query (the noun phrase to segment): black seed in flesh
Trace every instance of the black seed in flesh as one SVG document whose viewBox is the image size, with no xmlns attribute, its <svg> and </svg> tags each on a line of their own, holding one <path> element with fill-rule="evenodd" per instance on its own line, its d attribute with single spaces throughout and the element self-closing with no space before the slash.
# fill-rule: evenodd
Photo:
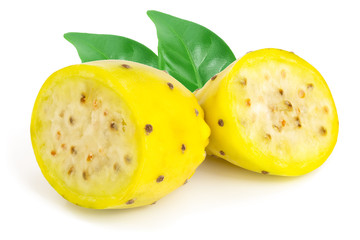
<svg viewBox="0 0 360 240">
<path fill-rule="evenodd" d="M 222 127 L 224 126 L 224 121 L 221 119 L 218 120 L 218 125 Z"/>
<path fill-rule="evenodd" d="M 131 199 L 127 201 L 126 204 L 129 205 L 134 203 L 136 201 L 133 199 Z"/>
<path fill-rule="evenodd" d="M 282 127 L 274 124 L 274 125 L 271 126 L 279 132 L 281 132 L 282 128 Z"/>
<path fill-rule="evenodd" d="M 305 97 L 305 93 L 301 88 L 298 92 L 298 96 L 301 98 L 304 98 Z"/>
<path fill-rule="evenodd" d="M 215 75 L 212 77 L 211 78 L 212 81 L 216 79 L 217 77 L 217 75 Z"/>
<path fill-rule="evenodd" d="M 56 136 L 57 140 L 60 140 L 61 136 L 61 132 L 59 131 L 57 131 Z"/>
<path fill-rule="evenodd" d="M 70 175 L 75 171 L 73 170 L 75 170 L 73 166 L 71 166 L 68 170 L 67 174 Z"/>
<path fill-rule="evenodd" d="M 77 150 L 76 150 L 75 146 L 71 146 L 70 150 L 71 154 L 76 155 L 77 154 Z"/>
<path fill-rule="evenodd" d="M 265 175 L 269 174 L 269 172 L 263 170 L 263 171 L 260 172 Z"/>
<path fill-rule="evenodd" d="M 89 176 L 89 173 L 87 171 L 83 171 L 82 176 L 84 180 L 88 180 Z"/>
<path fill-rule="evenodd" d="M 225 152 L 221 150 L 220 152 L 219 150 L 220 155 L 223 155 L 224 157 L 225 153 Z"/>
<path fill-rule="evenodd" d="M 145 128 L 146 135 L 149 135 L 153 130 L 153 128 L 151 124 L 147 124 L 146 123 Z"/>
<path fill-rule="evenodd" d="M 270 141 L 272 137 L 271 136 L 270 134 L 266 133 L 265 135 L 265 139 Z"/>
<path fill-rule="evenodd" d="M 323 109 L 325 113 L 328 113 L 329 112 L 329 108 L 326 106 L 324 106 Z"/>
<path fill-rule="evenodd" d="M 73 117 L 69 117 L 69 122 L 72 126 L 73 125 L 75 121 Z"/>
<path fill-rule="evenodd" d="M 247 78 L 246 77 L 242 77 L 240 80 L 240 84 L 243 86 L 246 86 L 247 84 Z"/>
<path fill-rule="evenodd" d="M 287 109 L 292 110 L 293 107 L 290 101 L 286 100 L 285 99 L 284 104 L 289 108 Z"/>
<path fill-rule="evenodd" d="M 164 180 L 164 176 L 162 175 L 158 176 L 158 178 L 156 180 L 157 183 L 159 183 L 163 181 Z"/>
<path fill-rule="evenodd" d="M 195 111 L 195 115 L 198 116 L 199 112 L 196 108 Z"/>
<path fill-rule="evenodd" d="M 170 89 L 172 90 L 174 87 L 172 83 L 168 82 L 167 84 Z"/>
<path fill-rule="evenodd" d="M 115 122 L 111 122 L 110 127 L 112 129 L 117 131 L 118 129 L 118 127 L 116 123 Z"/>
<path fill-rule="evenodd" d="M 183 153 L 185 152 L 186 148 L 187 147 L 183 144 L 182 143 L 181 149 Z"/>
<path fill-rule="evenodd" d="M 301 122 L 299 117 L 295 117 L 295 122 L 297 127 L 301 128 L 302 127 Z"/>
<path fill-rule="evenodd" d="M 129 155 L 125 155 L 124 158 L 126 164 L 130 164 L 131 162 L 131 157 Z"/>
<path fill-rule="evenodd" d="M 86 102 L 86 98 L 85 94 L 82 93 L 81 96 L 80 101 L 81 103 L 85 103 Z"/>
<path fill-rule="evenodd" d="M 120 169 L 120 165 L 117 163 L 116 162 L 113 166 L 114 171 L 118 172 Z"/>
<path fill-rule="evenodd" d="M 320 133 L 323 137 L 324 136 L 327 134 L 327 129 L 326 131 L 325 127 L 321 126 L 323 127 L 320 127 Z"/>
<path fill-rule="evenodd" d="M 309 83 L 308 85 L 307 83 L 307 88 L 308 90 L 312 90 L 314 87 L 315 86 L 311 83 Z"/>
<path fill-rule="evenodd" d="M 280 96 L 281 94 L 282 96 L 284 92 L 283 89 L 279 89 Z"/>
<path fill-rule="evenodd" d="M 126 64 L 122 64 L 121 66 L 127 69 L 131 68 L 130 65 Z"/>
<path fill-rule="evenodd" d="M 92 161 L 93 158 L 93 154 L 91 153 L 87 156 L 87 160 L 88 162 Z"/>
</svg>

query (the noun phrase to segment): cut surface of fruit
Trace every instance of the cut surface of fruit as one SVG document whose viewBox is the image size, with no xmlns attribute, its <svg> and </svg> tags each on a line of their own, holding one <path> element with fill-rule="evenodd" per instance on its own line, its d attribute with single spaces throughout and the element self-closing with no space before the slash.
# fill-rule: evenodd
<svg viewBox="0 0 360 240">
<path fill-rule="evenodd" d="M 338 120 L 335 105 L 329 89 L 319 72 L 308 63 L 291 52 L 275 49 L 264 49 L 249 53 L 219 74 L 215 82 L 209 81 L 197 94 L 198 99 L 206 114 L 206 119 L 212 130 L 208 151 L 213 154 L 226 159 L 235 164 L 248 169 L 265 174 L 286 175 L 301 175 L 313 170 L 319 166 L 327 159 L 335 145 L 338 132 Z"/>
<path fill-rule="evenodd" d="M 45 177 L 58 193 L 69 201 L 81 206 L 92 208 L 130 208 L 151 204 L 182 185 L 189 178 L 193 175 L 195 170 L 204 159 L 205 148 L 210 131 L 203 118 L 203 112 L 194 95 L 169 75 L 157 69 L 133 62 L 117 60 L 104 60 L 71 66 L 60 70 L 51 75 L 40 90 L 33 110 L 31 126 L 31 137 L 36 159 Z"/>
<path fill-rule="evenodd" d="M 111 197 L 118 194 L 124 190 L 130 182 L 131 178 L 137 166 L 137 143 L 134 137 L 135 131 L 135 124 L 132 119 L 131 113 L 122 99 L 113 90 L 90 78 L 69 77 L 64 81 L 53 81 L 43 93 L 42 100 L 38 106 L 37 128 L 36 141 L 39 153 L 43 159 L 43 166 L 51 172 L 54 181 L 61 181 L 61 184 L 66 185 L 69 191 L 88 196 L 105 197 Z"/>
</svg>

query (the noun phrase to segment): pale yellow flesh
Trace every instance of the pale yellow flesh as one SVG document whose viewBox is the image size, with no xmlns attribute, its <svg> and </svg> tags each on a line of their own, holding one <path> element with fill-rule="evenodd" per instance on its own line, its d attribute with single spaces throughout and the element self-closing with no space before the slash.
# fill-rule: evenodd
<svg viewBox="0 0 360 240">
<path fill-rule="evenodd" d="M 306 70 L 301 73 L 298 65 L 292 65 L 291 61 L 281 60 L 283 61 L 273 60 L 269 65 L 268 58 L 263 60 L 259 59 L 256 63 L 246 63 L 239 69 L 239 73 L 230 84 L 234 98 L 234 111 L 236 111 L 239 129 L 242 133 L 245 142 L 256 142 L 257 151 L 276 160 L 278 164 L 286 167 L 290 164 L 298 164 L 300 168 L 305 164 L 308 157 L 319 158 L 326 150 L 331 143 L 331 134 L 335 130 L 332 124 L 335 115 L 331 99 L 326 88 L 319 81 L 319 77 L 312 72 Z M 246 78 L 246 84 L 243 83 Z"/>
<path fill-rule="evenodd" d="M 284 175 L 288 176 L 301 175 L 311 171 L 318 167 L 327 159 L 335 145 L 338 132 L 338 120 L 335 105 L 330 92 L 322 76 L 309 64 L 292 53 L 276 49 L 264 49 L 249 53 L 234 63 L 217 76 L 215 80 L 209 82 L 197 94 L 198 99 L 205 112 L 206 120 L 212 131 L 208 148 L 209 152 L 247 169 L 265 174 Z"/>
<path fill-rule="evenodd" d="M 38 130 L 35 138 L 36 144 L 40 147 L 39 152 L 42 156 L 44 167 L 51 171 L 51 177 L 53 181 L 61 182 L 68 190 L 87 197 L 106 197 L 110 198 L 122 191 L 128 186 L 132 175 L 137 166 L 136 142 L 134 137 L 135 129 L 129 111 L 117 94 L 110 89 L 91 79 L 77 77 L 59 81 L 54 81 L 47 91 L 41 96 L 44 100 L 39 104 L 38 121 L 37 125 L 41 126 Z"/>
</svg>

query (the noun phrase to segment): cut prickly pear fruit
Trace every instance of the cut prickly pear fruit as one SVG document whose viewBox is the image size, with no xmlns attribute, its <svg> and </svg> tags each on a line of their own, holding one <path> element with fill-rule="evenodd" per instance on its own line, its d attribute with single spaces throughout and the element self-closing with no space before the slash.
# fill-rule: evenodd
<svg viewBox="0 0 360 240">
<path fill-rule="evenodd" d="M 293 53 L 277 49 L 264 49 L 249 53 L 233 63 L 220 73 L 209 80 L 203 88 L 196 93 L 197 98 L 205 113 L 205 120 L 211 128 L 210 142 L 207 148 L 208 153 L 215 155 L 243 168 L 265 174 L 289 176 L 303 175 L 317 168 L 328 158 L 336 143 L 338 132 L 338 118 L 333 98 L 325 81 L 318 71 L 308 63 Z"/>
<path fill-rule="evenodd" d="M 56 72 L 48 78 L 38 94 L 33 111 L 31 126 L 31 137 L 36 158 L 44 176 L 57 192 L 72 203 L 89 208 L 129 208 L 151 204 L 183 184 L 188 179 L 203 160 L 210 131 L 203 118 L 203 111 L 198 104 L 194 95 L 167 73 L 138 63 L 118 60 L 103 60 L 67 67 Z"/>
</svg>

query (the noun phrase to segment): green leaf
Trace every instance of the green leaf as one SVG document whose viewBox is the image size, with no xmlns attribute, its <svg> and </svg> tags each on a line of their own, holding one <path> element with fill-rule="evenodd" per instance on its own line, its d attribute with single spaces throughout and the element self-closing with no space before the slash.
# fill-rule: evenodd
<svg viewBox="0 0 360 240">
<path fill-rule="evenodd" d="M 102 34 L 94 34 L 84 33 L 70 32 L 65 34 L 64 33 L 64 38 L 74 45 L 78 52 L 80 58 L 82 62 L 86 62 L 90 61 L 110 59 L 119 59 L 132 61 L 148 65 L 157 68 L 158 66 L 158 58 L 155 53 L 148 48 L 142 44 L 138 42 L 131 39 L 119 36 Z"/>
<path fill-rule="evenodd" d="M 158 42 L 159 68 L 165 70 L 171 75 L 192 91 L 202 87 L 211 77 L 224 69 L 236 59 L 234 55 L 226 43 L 214 33 L 208 29 L 198 24 L 156 11 L 148 11 L 147 14 L 154 23 L 157 30 Z"/>
</svg>

